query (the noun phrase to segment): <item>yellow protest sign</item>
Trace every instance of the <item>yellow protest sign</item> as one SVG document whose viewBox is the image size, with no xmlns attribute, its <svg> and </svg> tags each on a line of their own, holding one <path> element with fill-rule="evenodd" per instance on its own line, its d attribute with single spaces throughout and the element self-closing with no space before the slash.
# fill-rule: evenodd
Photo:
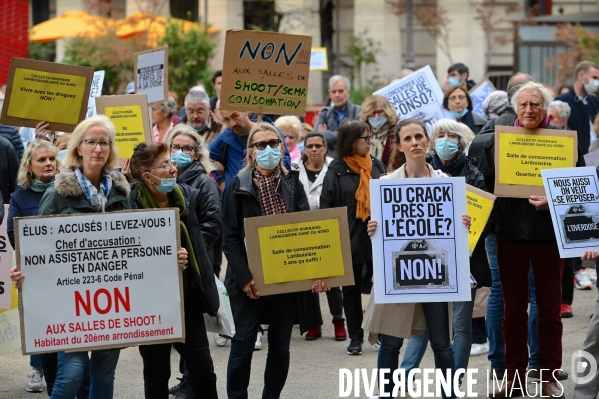
<svg viewBox="0 0 599 399">
<path fill-rule="evenodd" d="M 260 241 L 265 283 L 269 284 L 336 276 L 343 275 L 343 268 L 341 246 L 339 231 L 339 222 L 335 219 L 276 226 L 263 227 L 258 229 Z"/>
<path fill-rule="evenodd" d="M 484 230 L 493 208 L 494 204 L 495 196 L 467 184 L 466 198 L 467 200 L 467 213 L 471 218 L 471 226 L 470 226 L 468 239 L 470 255 L 471 255 Z"/>
<path fill-rule="evenodd" d="M 10 352 L 21 347 L 20 320 L 18 306 L 18 298 L 17 291 L 11 282 L 11 289 L 12 293 L 11 302 L 11 309 L 7 310 L 0 310 L 0 337 L 4 337 L 0 341 L 0 355 Z"/>
<path fill-rule="evenodd" d="M 13 59 L 9 75 L 4 106 L 2 112 L 2 124 L 33 127 L 42 120 L 50 123 L 50 129 L 57 130 L 71 131 L 85 116 L 89 94 L 94 72 L 92 68 L 72 66 L 31 60 Z"/>
<path fill-rule="evenodd" d="M 544 195 L 544 191 L 541 170 L 547 169 L 566 168 L 575 166 L 577 155 L 577 147 L 576 132 L 560 130 L 544 129 L 532 129 L 497 126 L 495 136 L 495 158 L 496 180 L 495 195 L 500 196 L 526 198 L 532 195 Z"/>
<path fill-rule="evenodd" d="M 351 250 L 347 217 L 347 207 L 321 210 L 248 218 L 244 222 L 248 265 L 261 296 L 310 290 L 315 279 L 323 279 L 329 287 L 350 285 L 354 283 L 353 276 Z"/>
<path fill-rule="evenodd" d="M 146 94 L 139 94 L 135 95 L 111 96 L 104 96 L 96 97 L 96 106 L 98 114 L 103 114 L 107 116 L 115 126 L 116 134 L 116 145 L 118 149 L 120 158 L 131 158 L 135 147 L 140 143 L 151 143 L 148 113 L 147 99 Z"/>
</svg>

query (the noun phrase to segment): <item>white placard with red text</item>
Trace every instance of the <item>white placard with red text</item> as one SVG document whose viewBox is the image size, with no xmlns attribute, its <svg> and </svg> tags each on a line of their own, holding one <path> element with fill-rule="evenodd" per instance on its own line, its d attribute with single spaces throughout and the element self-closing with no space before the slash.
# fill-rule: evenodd
<svg viewBox="0 0 599 399">
<path fill-rule="evenodd" d="M 178 210 L 168 209 L 22 218 L 15 218 L 17 264 L 25 276 L 20 296 L 22 349 L 24 354 L 71 350 L 110 348 L 149 343 L 184 341 L 181 273 L 176 256 L 179 239 L 179 227 Z"/>
<path fill-rule="evenodd" d="M 8 213 L 9 206 L 7 203 L 4 207 L 4 218 L 0 226 L 0 309 L 11 309 L 11 299 L 12 283 L 9 277 L 9 271 L 13 264 L 13 250 L 10 244 L 7 233 Z"/>
</svg>

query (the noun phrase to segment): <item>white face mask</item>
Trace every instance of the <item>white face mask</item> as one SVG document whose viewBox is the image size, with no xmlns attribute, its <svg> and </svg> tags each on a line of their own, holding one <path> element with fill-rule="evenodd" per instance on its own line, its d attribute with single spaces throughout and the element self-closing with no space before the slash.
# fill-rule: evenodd
<svg viewBox="0 0 599 399">
<path fill-rule="evenodd" d="M 591 79 L 591 78 L 587 76 L 587 77 L 589 81 L 588 83 L 584 84 L 585 89 L 588 94 L 596 95 L 599 88 L 599 80 L 597 79 Z"/>
</svg>

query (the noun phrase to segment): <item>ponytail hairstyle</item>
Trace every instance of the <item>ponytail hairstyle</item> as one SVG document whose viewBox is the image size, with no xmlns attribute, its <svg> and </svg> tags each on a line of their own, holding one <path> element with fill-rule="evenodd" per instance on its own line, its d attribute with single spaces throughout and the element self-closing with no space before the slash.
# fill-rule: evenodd
<svg viewBox="0 0 599 399">
<path fill-rule="evenodd" d="M 399 151 L 400 135 L 401 129 L 409 125 L 416 125 L 420 126 L 423 130 L 426 137 L 429 138 L 429 136 L 426 125 L 420 120 L 415 118 L 410 118 L 406 119 L 402 119 L 397 123 L 395 133 L 393 138 L 395 144 L 389 159 L 389 164 L 387 169 L 390 173 L 400 168 L 404 164 L 406 163 L 406 158 L 403 152 Z"/>
</svg>

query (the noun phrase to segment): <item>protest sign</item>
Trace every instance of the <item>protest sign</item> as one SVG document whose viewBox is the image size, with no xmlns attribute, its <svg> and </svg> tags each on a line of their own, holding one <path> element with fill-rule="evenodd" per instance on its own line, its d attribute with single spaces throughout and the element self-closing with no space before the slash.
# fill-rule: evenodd
<svg viewBox="0 0 599 399">
<path fill-rule="evenodd" d="M 436 79 L 429 65 L 428 65 L 399 80 L 393 82 L 389 85 L 373 93 L 385 96 L 394 108 L 401 119 L 412 118 L 418 119 L 425 123 L 429 129 L 433 126 L 436 121 L 447 117 L 442 105 L 443 101 L 443 92 Z"/>
<path fill-rule="evenodd" d="M 543 170 L 542 176 L 561 258 L 580 257 L 585 250 L 590 249 L 596 250 L 599 245 L 599 181 L 595 167 L 574 168 Z"/>
<path fill-rule="evenodd" d="M 310 66 L 310 71 L 328 71 L 328 56 L 326 47 L 314 47 L 311 49 Z"/>
<path fill-rule="evenodd" d="M 466 193 L 467 213 L 471 218 L 471 225 L 468 234 L 468 243 L 470 255 L 472 254 L 485 228 L 493 208 L 496 197 L 493 195 L 470 185 L 467 185 Z"/>
<path fill-rule="evenodd" d="M 135 95 L 101 96 L 95 98 L 98 113 L 106 115 L 112 122 L 115 126 L 116 132 L 116 145 L 121 159 L 131 158 L 134 148 L 140 143 L 152 143 L 147 98 L 146 94 L 135 94 Z"/>
<path fill-rule="evenodd" d="M 14 287 L 11 282 L 7 290 L 11 296 L 10 309 L 8 310 L 0 310 L 0 355 L 13 351 L 21 347 L 21 338 L 20 321 L 18 305 L 18 296 L 17 291 Z"/>
<path fill-rule="evenodd" d="M 567 168 L 575 166 L 578 154 L 577 135 L 575 131 L 547 129 L 531 129 L 508 126 L 495 126 L 495 185 L 494 194 L 499 197 L 527 198 L 532 195 L 545 195 L 541 171 L 545 169 Z"/>
<path fill-rule="evenodd" d="M 86 117 L 87 118 L 91 116 L 97 115 L 95 97 L 101 96 L 102 87 L 105 74 L 105 71 L 95 71 L 94 74 L 90 92 Z"/>
<path fill-rule="evenodd" d="M 306 107 L 312 38 L 307 36 L 257 31 L 229 30 L 226 32 L 221 95 L 221 107 L 226 110 L 265 113 L 280 115 L 304 115 Z"/>
<path fill-rule="evenodd" d="M 466 213 L 466 186 L 464 178 L 428 178 L 424 179 L 404 178 L 370 180 L 371 219 L 378 222 L 378 227 L 372 239 L 375 303 L 402 303 L 470 301 L 470 269 L 468 249 L 468 229 L 462 224 L 461 215 Z"/>
<path fill-rule="evenodd" d="M 472 88 L 469 92 L 472 102 L 473 108 L 473 112 L 485 118 L 486 118 L 482 105 L 484 101 L 490 93 L 491 93 L 497 90 L 487 78 Z"/>
<path fill-rule="evenodd" d="M 167 46 L 135 53 L 134 60 L 134 64 L 135 94 L 147 94 L 147 102 L 151 105 L 169 100 L 168 99 L 168 46 Z"/>
<path fill-rule="evenodd" d="M 34 128 L 40 121 L 48 122 L 50 130 L 71 132 L 77 124 L 85 118 L 90 91 L 94 72 L 93 68 L 24 59 L 12 58 L 1 116 L 2 124 Z"/>
<path fill-rule="evenodd" d="M 177 261 L 177 250 L 179 246 L 179 210 L 175 208 L 72 215 L 68 216 L 56 215 L 39 217 L 15 218 L 17 265 L 26 277 L 19 296 L 22 328 L 22 352 L 27 354 L 69 350 L 81 350 L 122 347 L 149 343 L 184 342 L 182 273 Z"/>
<path fill-rule="evenodd" d="M 245 219 L 246 246 L 249 267 L 261 296 L 275 294 L 310 290 L 315 279 L 323 279 L 329 287 L 349 285 L 354 284 L 350 243 L 346 207 L 250 218 Z"/>
<path fill-rule="evenodd" d="M 0 309 L 10 309 L 11 299 L 11 289 L 12 283 L 9 277 L 9 272 L 13 265 L 13 250 L 8 238 L 7 230 L 9 206 L 7 203 L 4 207 L 4 217 L 2 222 L 0 225 Z"/>
</svg>

